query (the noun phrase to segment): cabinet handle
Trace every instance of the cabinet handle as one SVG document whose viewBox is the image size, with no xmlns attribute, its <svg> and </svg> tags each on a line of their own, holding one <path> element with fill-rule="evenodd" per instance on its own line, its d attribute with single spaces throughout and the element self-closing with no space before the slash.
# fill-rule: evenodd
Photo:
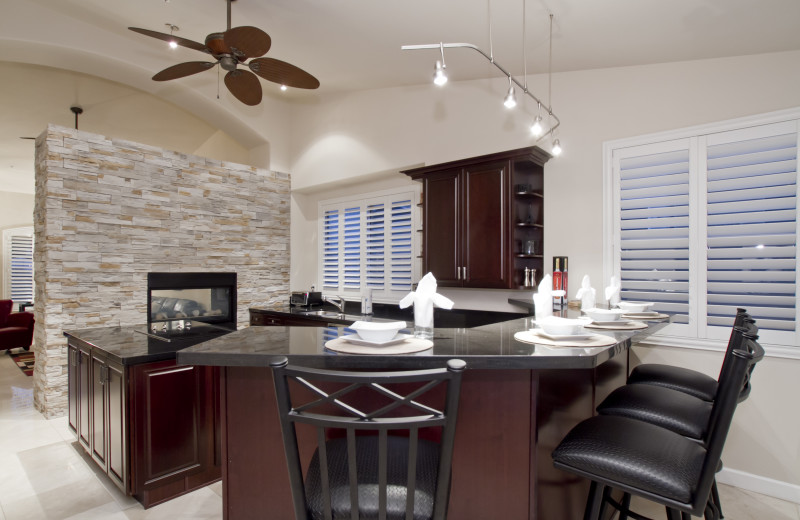
<svg viewBox="0 0 800 520">
<path fill-rule="evenodd" d="M 466 267 L 462 267 L 463 271 L 462 278 L 465 282 L 467 279 L 467 269 Z"/>
<path fill-rule="evenodd" d="M 461 267 L 459 266 L 457 266 L 457 280 L 461 280 Z"/>
</svg>

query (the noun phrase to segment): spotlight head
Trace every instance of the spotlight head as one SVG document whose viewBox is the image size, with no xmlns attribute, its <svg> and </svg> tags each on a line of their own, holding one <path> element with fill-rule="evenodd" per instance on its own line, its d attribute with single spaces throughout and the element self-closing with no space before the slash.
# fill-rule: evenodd
<svg viewBox="0 0 800 520">
<path fill-rule="evenodd" d="M 555 139 L 553 142 L 552 151 L 553 155 L 557 157 L 561 155 L 562 151 L 562 150 L 559 139 Z"/>
<path fill-rule="evenodd" d="M 515 90 L 511 80 L 511 76 L 508 76 L 509 84 L 509 88 L 506 96 L 504 100 L 504 104 L 506 108 L 510 109 L 515 107 L 517 103 L 515 94 Z"/>
<path fill-rule="evenodd" d="M 448 79 L 445 73 L 445 69 L 446 67 L 442 62 L 437 60 L 435 65 L 434 82 L 437 86 L 442 86 L 447 83 Z"/>
<path fill-rule="evenodd" d="M 531 132 L 535 137 L 539 137 L 543 132 L 542 120 L 541 116 L 537 115 L 531 127 Z"/>
</svg>

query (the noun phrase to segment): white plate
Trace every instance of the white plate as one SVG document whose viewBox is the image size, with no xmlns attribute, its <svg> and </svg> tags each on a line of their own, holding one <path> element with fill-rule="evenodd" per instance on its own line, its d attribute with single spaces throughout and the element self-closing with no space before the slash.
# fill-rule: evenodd
<svg viewBox="0 0 800 520">
<path fill-rule="evenodd" d="M 623 315 L 626 317 L 650 317 L 659 316 L 659 312 L 652 311 L 649 311 L 645 312 L 627 312 Z"/>
<path fill-rule="evenodd" d="M 570 340 L 587 339 L 591 338 L 595 334 L 586 332 L 580 334 L 564 335 L 552 335 L 547 333 L 541 329 L 531 329 L 531 332 L 542 337 L 556 341 L 563 340 Z"/>
<path fill-rule="evenodd" d="M 343 336 L 339 338 L 353 344 L 367 346 L 377 347 L 394 345 L 402 342 L 414 336 L 407 334 L 399 334 L 393 339 L 383 342 L 375 342 L 364 340 L 356 334 L 352 334 Z"/>
<path fill-rule="evenodd" d="M 621 320 L 603 321 L 593 321 L 592 324 L 596 325 L 607 326 L 622 325 L 626 325 L 630 323 L 630 321 L 622 319 Z"/>
</svg>

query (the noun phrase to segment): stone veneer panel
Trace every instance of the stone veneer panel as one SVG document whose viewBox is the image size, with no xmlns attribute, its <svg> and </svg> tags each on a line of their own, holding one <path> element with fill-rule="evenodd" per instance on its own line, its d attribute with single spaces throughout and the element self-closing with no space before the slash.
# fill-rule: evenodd
<svg viewBox="0 0 800 520">
<path fill-rule="evenodd" d="M 35 249 L 35 329 L 33 351 L 37 354 L 34 375 L 34 399 L 36 407 L 48 418 L 67 414 L 67 349 L 63 330 L 146 323 L 146 276 L 149 271 L 236 271 L 238 275 L 238 321 L 240 326 L 248 322 L 248 306 L 268 306 L 285 299 L 288 293 L 290 228 L 289 175 L 165 150 L 159 148 L 52 125 L 36 142 Z"/>
</svg>

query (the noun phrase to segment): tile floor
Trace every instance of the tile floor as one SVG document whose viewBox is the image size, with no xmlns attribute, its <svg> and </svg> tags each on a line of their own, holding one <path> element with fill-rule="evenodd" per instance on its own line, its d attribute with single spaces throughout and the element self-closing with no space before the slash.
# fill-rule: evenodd
<svg viewBox="0 0 800 520">
<path fill-rule="evenodd" d="M 106 477 L 100 474 L 68 429 L 66 418 L 47 420 L 33 408 L 33 378 L 25 376 L 13 363 L 3 351 L 0 355 L 0 520 L 142 520 L 147 519 L 182 520 L 209 520 L 222 518 L 221 482 L 146 510 L 134 499 L 123 495 Z M 800 505 L 721 484 L 720 490 L 726 520 L 800 520 Z M 665 519 L 664 509 L 646 501 L 633 499 L 638 512 L 656 519 Z"/>
</svg>

